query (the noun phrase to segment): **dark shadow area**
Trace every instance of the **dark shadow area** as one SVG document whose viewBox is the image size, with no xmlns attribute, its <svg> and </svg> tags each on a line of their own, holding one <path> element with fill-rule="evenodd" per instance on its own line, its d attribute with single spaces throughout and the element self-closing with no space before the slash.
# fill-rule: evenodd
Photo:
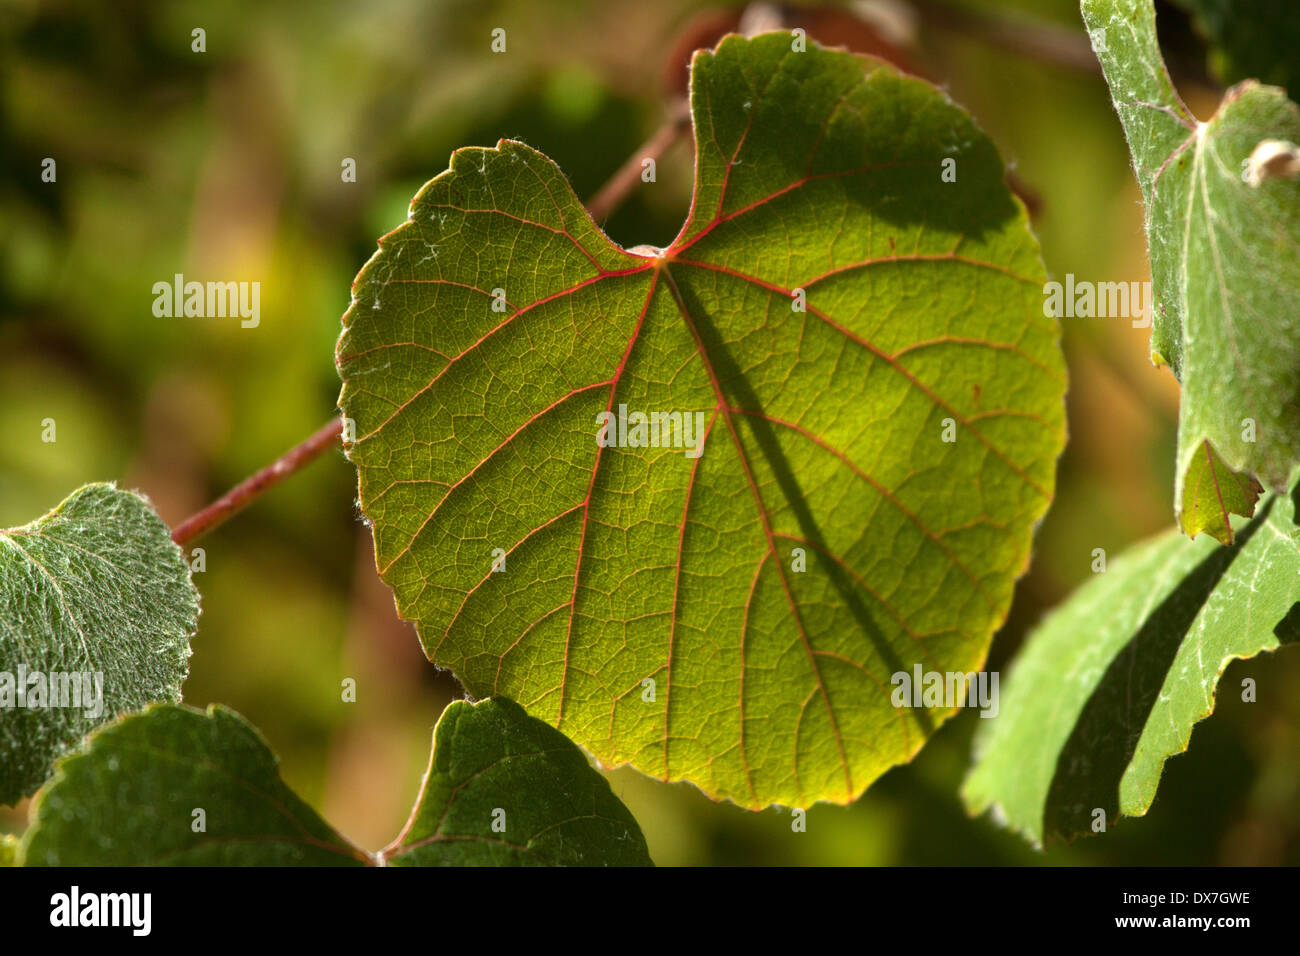
<svg viewBox="0 0 1300 956">
<path fill-rule="evenodd" d="M 1300 642 L 1300 602 L 1296 602 L 1290 609 L 1287 614 L 1276 626 L 1273 633 L 1283 645 Z M 1296 482 L 1290 493 L 1292 504 L 1292 521 L 1300 527 L 1300 482 Z"/>
<path fill-rule="evenodd" d="M 1282 645 L 1300 642 L 1300 602 L 1296 602 L 1290 609 L 1285 617 L 1275 627 L 1273 633 Z"/>
</svg>

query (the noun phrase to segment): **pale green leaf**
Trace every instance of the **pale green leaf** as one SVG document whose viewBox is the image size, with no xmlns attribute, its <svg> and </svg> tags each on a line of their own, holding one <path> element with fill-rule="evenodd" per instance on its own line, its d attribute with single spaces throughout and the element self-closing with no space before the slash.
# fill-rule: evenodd
<svg viewBox="0 0 1300 956">
<path fill-rule="evenodd" d="M 1294 496 L 1267 495 L 1251 522 L 1237 521 L 1235 544 L 1225 548 L 1206 536 L 1192 542 L 1175 530 L 1136 546 L 1087 583 L 1031 635 L 1002 690 L 998 717 L 982 723 L 976 742 L 977 761 L 963 791 L 972 813 L 993 807 L 1000 819 L 1038 844 L 1091 832 L 1099 809 L 1110 826 L 1118 815 L 1142 815 L 1150 808 L 1166 759 L 1186 749 L 1195 723 L 1213 712 L 1217 682 L 1230 661 L 1273 650 L 1298 637 L 1292 618 L 1300 600 L 1300 537 Z"/>
<path fill-rule="evenodd" d="M 1147 232 L 1156 302 L 1151 343 L 1153 360 L 1170 365 L 1182 386 L 1175 483 L 1175 510 L 1187 535 L 1205 531 L 1228 543 L 1233 502 L 1215 497 L 1228 485 L 1238 485 L 1237 504 L 1246 500 L 1252 476 L 1274 491 L 1283 491 L 1292 468 L 1300 462 L 1300 180 L 1279 175 L 1252 185 L 1243 180 L 1245 164 L 1263 141 L 1300 142 L 1300 110 L 1278 89 L 1247 81 L 1229 91 L 1213 117 L 1203 123 L 1193 118 L 1170 83 L 1157 43 L 1151 0 L 1083 0 L 1083 14 L 1128 139 L 1138 180 L 1147 204 Z M 1207 444 L 1222 466 L 1238 475 L 1206 475 Z"/>
<path fill-rule="evenodd" d="M 50 774 L 56 757 L 77 745 L 84 734 L 114 716 L 158 700 L 179 700 L 199 612 L 199 597 L 180 549 L 171 541 L 168 529 L 143 498 L 104 483 L 81 487 L 47 515 L 24 527 L 0 531 L 0 802 L 11 803 L 35 790 Z"/>
<path fill-rule="evenodd" d="M 889 699 L 894 672 L 978 670 L 1027 561 L 1033 528 L 1049 502 L 1064 434 L 1064 371 L 1055 321 L 1043 315 L 1040 253 L 992 143 L 941 91 L 879 63 L 770 35 L 728 39 L 692 61 L 692 112 L 697 143 L 694 200 L 683 230 L 667 249 L 620 249 L 600 233 L 553 162 L 519 142 L 458 150 L 356 279 L 337 358 L 344 385 L 339 404 L 357 428 L 346 452 L 359 469 L 361 506 L 373 525 L 378 569 L 434 662 L 453 670 L 473 695 L 506 694 L 574 738 L 607 765 L 627 764 L 750 807 L 852 800 L 890 766 L 909 759 L 950 711 L 897 710 Z M 598 444 L 600 415 L 623 412 L 699 421 L 685 447 Z"/>
</svg>

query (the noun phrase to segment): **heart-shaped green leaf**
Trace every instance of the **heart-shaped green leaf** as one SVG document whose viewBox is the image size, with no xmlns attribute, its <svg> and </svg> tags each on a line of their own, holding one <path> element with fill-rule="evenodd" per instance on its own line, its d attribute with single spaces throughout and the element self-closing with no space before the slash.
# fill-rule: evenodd
<svg viewBox="0 0 1300 956">
<path fill-rule="evenodd" d="M 965 800 L 973 813 L 995 805 L 1005 822 L 1038 844 L 1092 832 L 1100 809 L 1111 824 L 1119 814 L 1142 815 L 1151 806 L 1166 758 L 1186 750 L 1194 724 L 1212 712 L 1217 681 L 1232 659 L 1248 658 L 1300 637 L 1294 620 L 1300 602 L 1300 536 L 1294 497 L 1269 495 L 1251 522 L 1238 522 L 1235 545 L 1224 548 L 1206 537 L 1192 543 L 1174 530 L 1135 547 L 1086 584 L 1032 634 L 1002 692 L 998 717 L 983 724 L 976 742 L 977 762 L 964 788 Z"/>
<path fill-rule="evenodd" d="M 37 789 L 50 774 L 56 757 L 75 746 L 85 733 L 116 715 L 156 701 L 179 699 L 199 612 L 199 599 L 187 565 L 164 524 L 143 498 L 104 483 L 81 487 L 49 514 L 24 527 L 0 531 L 0 803 L 11 803 Z"/>
<path fill-rule="evenodd" d="M 373 524 L 378 568 L 435 663 L 453 669 L 473 695 L 506 694 L 567 733 L 608 765 L 624 763 L 750 807 L 852 800 L 889 766 L 909 759 L 952 709 L 905 710 L 891 704 L 891 675 L 903 671 L 969 672 L 980 667 L 1027 561 L 1032 529 L 1049 502 L 1063 440 L 1064 371 L 1055 321 L 1044 317 L 1039 252 L 991 142 L 940 91 L 883 65 L 772 33 L 697 53 L 691 70 L 696 184 L 689 219 L 668 249 L 619 249 L 599 231 L 551 160 L 518 142 L 456 151 L 450 169 L 427 184 L 356 280 L 337 357 L 344 384 L 339 403 L 357 431 L 345 448 L 359 470 L 361 507 Z"/>
<path fill-rule="evenodd" d="M 33 823 L 21 842 L 18 862 L 28 865 L 418 865 L 649 865 L 645 842 L 634 819 L 573 743 L 508 700 L 487 700 L 474 705 L 454 701 L 436 725 L 431 764 L 411 820 L 392 847 L 373 855 L 351 845 L 283 783 L 275 756 L 256 730 L 235 712 L 214 705 L 205 712 L 178 705 L 158 705 L 102 728 L 90 738 L 84 751 L 65 758 L 33 805 Z"/>
<path fill-rule="evenodd" d="M 1171 366 L 1182 387 L 1176 466 L 1175 509 L 1185 533 L 1207 532 L 1227 544 L 1233 538 L 1229 514 L 1252 515 L 1259 490 L 1254 478 L 1276 491 L 1284 491 L 1292 468 L 1300 463 L 1300 180 L 1289 176 L 1247 175 L 1251 158 L 1266 141 L 1300 143 L 1300 112 L 1281 90 L 1247 81 L 1230 90 L 1214 116 L 1204 124 L 1192 117 L 1171 84 L 1158 48 L 1152 0 L 1083 0 L 1082 11 L 1126 134 L 1147 209 L 1147 232 L 1156 302 L 1151 342 L 1153 361 Z"/>
</svg>

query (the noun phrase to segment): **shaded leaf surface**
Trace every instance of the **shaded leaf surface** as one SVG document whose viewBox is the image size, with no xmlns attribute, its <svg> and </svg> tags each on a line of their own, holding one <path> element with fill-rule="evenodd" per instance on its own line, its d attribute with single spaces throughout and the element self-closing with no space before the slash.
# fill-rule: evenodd
<svg viewBox="0 0 1300 956">
<path fill-rule="evenodd" d="M 63 760 L 54 779 L 38 795 L 20 853 L 26 865 L 362 865 L 389 862 L 395 865 L 646 865 L 650 862 L 641 832 L 630 814 L 573 743 L 508 700 L 491 700 L 472 705 L 458 701 L 449 706 L 436 728 L 430 769 L 410 822 L 393 847 L 374 856 L 350 844 L 282 782 L 274 755 L 260 734 L 238 714 L 216 705 L 204 712 L 178 705 L 158 705 L 102 729 L 91 738 L 86 749 Z M 202 833 L 194 830 L 196 808 L 204 810 Z"/>
<path fill-rule="evenodd" d="M 894 709 L 889 676 L 921 662 L 927 670 L 977 670 L 1027 559 L 1032 528 L 1048 504 L 1062 442 L 1064 375 L 1055 322 L 1043 316 L 1039 251 L 990 141 L 938 90 L 877 63 L 814 47 L 792 53 L 790 36 L 774 33 L 696 54 L 691 72 L 696 182 L 690 216 L 669 249 L 620 249 L 599 232 L 552 161 L 519 142 L 458 150 L 356 279 L 337 352 L 344 413 L 356 422 L 356 441 L 345 447 L 359 471 L 361 507 L 372 522 L 378 567 L 434 663 L 451 668 L 475 697 L 503 693 L 577 740 L 607 765 L 625 763 L 750 807 L 851 800 L 888 767 L 911 757 L 946 713 Z M 599 414 L 622 411 L 698 416 L 704 449 L 598 445 Z M 943 160 L 955 160 L 956 182 L 942 181 Z"/>
<path fill-rule="evenodd" d="M 349 844 L 281 781 L 276 758 L 259 733 L 238 714 L 215 704 L 205 712 L 179 705 L 163 703 L 104 727 L 90 738 L 85 749 L 62 760 L 54 777 L 33 801 L 32 824 L 22 840 L 19 861 L 26 865 L 75 866 L 170 865 L 363 865 L 369 856 Z M 196 810 L 203 810 L 205 831 L 195 832 Z"/>
<path fill-rule="evenodd" d="M 199 598 L 179 548 L 171 542 L 169 530 L 143 498 L 104 483 L 81 487 L 49 514 L 24 527 L 0 531 L 0 725 L 0 802 L 11 803 L 37 789 L 50 774 L 56 757 L 74 747 L 84 734 L 115 715 L 159 700 L 179 700 L 199 612 Z M 77 673 L 76 693 L 88 692 L 82 707 L 72 706 L 74 687 L 63 687 L 62 676 Z M 95 716 L 92 689 L 102 674 L 103 712 Z M 18 694 L 20 668 L 29 677 L 40 673 L 40 681 L 28 684 L 21 705 Z M 40 686 L 45 686 L 44 706 L 33 706 Z M 57 694 L 50 692 L 50 675 L 59 675 Z"/>
<path fill-rule="evenodd" d="M 1157 43 L 1151 0 L 1083 0 L 1083 13 L 1125 131 L 1147 208 L 1147 231 L 1156 301 L 1151 346 L 1153 360 L 1170 366 L 1182 385 L 1175 493 L 1175 508 L 1185 533 L 1208 532 L 1226 543 L 1231 540 L 1230 513 L 1253 514 L 1253 478 L 1275 491 L 1283 491 L 1300 454 L 1300 181 L 1278 177 L 1253 188 L 1242 180 L 1243 164 L 1263 139 L 1300 142 L 1300 110 L 1278 89 L 1247 81 L 1229 91 L 1215 115 L 1204 124 L 1193 118 L 1170 83 Z"/>
<path fill-rule="evenodd" d="M 405 830 L 384 854 L 389 866 L 463 865 L 650 865 L 650 858 L 638 825 L 604 778 L 591 768 L 585 755 L 557 730 L 530 716 L 515 702 L 500 697 L 471 705 L 461 700 L 450 705 L 436 727 L 434 749 L 419 801 Z"/>
<path fill-rule="evenodd" d="M 1111 563 L 1110 568 L 1083 586 L 1031 635 L 1002 691 L 999 715 L 984 725 L 976 742 L 977 761 L 963 791 L 972 813 L 995 807 L 1000 818 L 1037 844 L 1091 832 L 1094 809 L 1105 809 L 1108 825 L 1118 814 L 1143 815 L 1151 805 L 1166 758 L 1186 750 L 1194 724 L 1213 711 L 1216 685 L 1226 666 L 1235 658 L 1248 658 L 1296 639 L 1294 625 L 1285 624 L 1300 606 L 1300 539 L 1294 497 L 1269 495 L 1251 522 L 1237 521 L 1236 544 L 1224 548 L 1207 537 L 1191 542 L 1175 531 L 1140 544 Z"/>
</svg>

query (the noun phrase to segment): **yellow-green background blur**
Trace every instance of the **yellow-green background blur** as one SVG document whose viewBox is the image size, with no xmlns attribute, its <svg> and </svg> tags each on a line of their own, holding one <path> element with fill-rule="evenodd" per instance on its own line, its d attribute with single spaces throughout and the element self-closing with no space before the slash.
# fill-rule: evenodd
<svg viewBox="0 0 1300 956">
<path fill-rule="evenodd" d="M 586 198 L 659 126 L 670 89 L 686 75 L 680 49 L 703 7 L 688 0 L 502 0 L 278 2 L 0 1 L 0 527 L 28 522 L 86 481 L 111 480 L 146 493 L 172 525 L 309 434 L 336 412 L 333 348 L 353 277 L 422 183 L 444 169 L 453 148 L 518 137 L 554 158 Z M 280 756 L 284 778 L 348 838 L 375 850 L 397 834 L 418 788 L 435 720 L 459 688 L 424 660 L 412 627 L 397 620 L 356 508 L 356 473 L 334 451 L 203 540 L 208 570 L 196 576 L 204 604 L 184 699 L 230 705 L 257 725 Z M 658 864 L 1300 863 L 1300 654 L 1285 652 L 1228 668 L 1215 716 L 1196 728 L 1189 753 L 1169 761 L 1153 811 L 1099 836 L 1039 853 L 986 819 L 968 819 L 956 798 L 978 717 L 968 711 L 941 728 L 912 765 L 892 770 L 852 807 L 815 806 L 803 834 L 791 832 L 789 815 L 716 805 L 688 785 L 664 785 L 624 768 L 608 776 L 642 825 Z M 906 50 L 906 65 L 945 85 L 991 134 L 1039 204 L 1035 221 L 1050 272 L 1106 281 L 1147 279 L 1141 208 L 1119 125 L 1097 73 L 1017 55 L 942 14 L 930 15 Z M 1088 575 L 1094 547 L 1114 555 L 1129 542 L 1170 526 L 1177 383 L 1146 359 L 1147 333 L 1120 319 L 1063 319 L 1070 372 L 1070 444 L 1061 462 L 1057 499 L 1038 533 L 1034 562 L 988 664 L 1002 669 L 1038 617 Z M 656 184 L 639 185 L 606 225 L 615 242 L 665 244 L 676 233 L 689 202 L 690 149 L 681 142 L 660 159 Z M 261 326 L 243 330 L 236 319 L 155 318 L 151 286 L 175 275 L 261 282 Z M 1161 6 L 1162 27 L 1180 86 L 1193 109 L 1207 116 L 1219 96 L 1188 24 Z M 963 7 L 1028 10 L 1083 37 L 1075 0 L 967 1 Z M 832 44 L 860 42 L 836 17 L 794 10 L 789 21 Z M 0 831 L 21 832 L 27 807 L 0 808 Z M 1244 676 L 1257 678 L 1259 703 L 1243 703 L 1237 690 Z M 40 182 L 42 158 L 57 159 L 57 184 Z M 490 52 L 492 28 L 507 30 L 507 53 Z M 357 678 L 357 703 L 340 701 L 343 678 Z M 207 53 L 190 52 L 193 28 L 206 29 Z M 357 183 L 340 181 L 343 158 L 356 160 Z M 41 442 L 43 419 L 57 420 L 57 443 Z"/>
</svg>

